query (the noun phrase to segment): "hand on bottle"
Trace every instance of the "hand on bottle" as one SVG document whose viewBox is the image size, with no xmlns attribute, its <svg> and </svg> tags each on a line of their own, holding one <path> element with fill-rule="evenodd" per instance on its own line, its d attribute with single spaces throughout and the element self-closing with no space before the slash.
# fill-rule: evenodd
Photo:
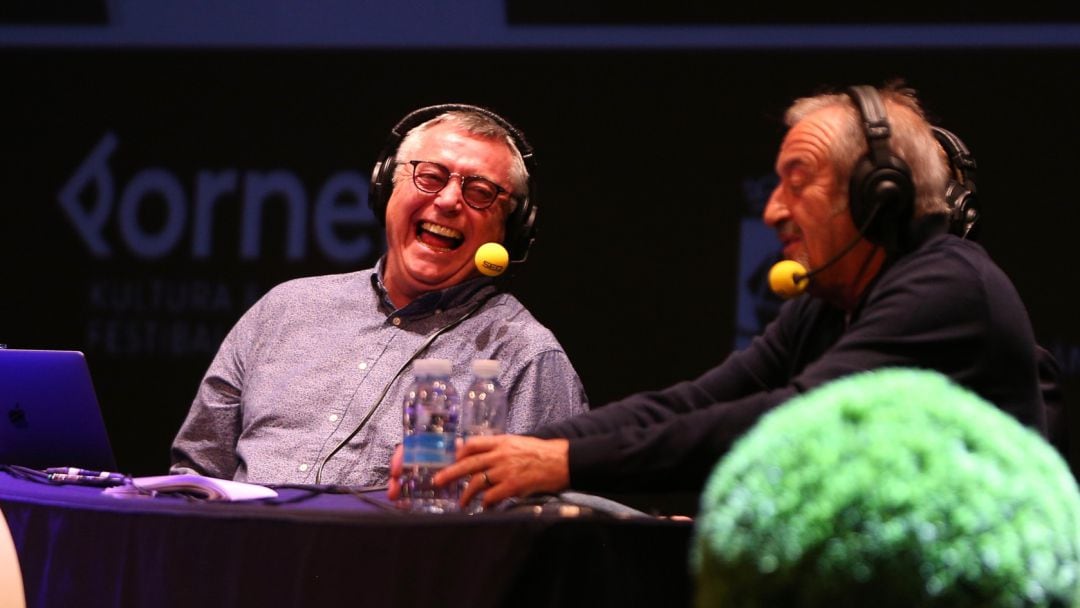
<svg viewBox="0 0 1080 608">
<path fill-rule="evenodd" d="M 525 496 L 536 493 L 561 491 L 569 486 L 569 467 L 568 462 L 569 442 L 564 439 L 545 440 L 532 437 L 513 435 L 471 437 L 457 449 L 456 462 L 439 472 L 435 477 L 436 484 L 444 485 L 471 474 L 468 485 L 461 498 L 462 505 L 466 505 L 479 492 L 483 492 L 483 506 L 487 508 L 507 498 Z"/>
</svg>

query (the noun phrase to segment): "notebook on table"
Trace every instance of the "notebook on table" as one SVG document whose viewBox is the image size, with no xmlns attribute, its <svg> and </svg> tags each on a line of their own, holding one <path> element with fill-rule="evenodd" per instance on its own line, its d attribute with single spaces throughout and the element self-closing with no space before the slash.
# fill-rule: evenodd
<svg viewBox="0 0 1080 608">
<path fill-rule="evenodd" d="M 0 464 L 19 465 L 36 469 L 55 467 L 74 467 L 104 471 L 116 471 L 115 460 L 85 357 L 77 351 L 0 349 Z"/>
</svg>

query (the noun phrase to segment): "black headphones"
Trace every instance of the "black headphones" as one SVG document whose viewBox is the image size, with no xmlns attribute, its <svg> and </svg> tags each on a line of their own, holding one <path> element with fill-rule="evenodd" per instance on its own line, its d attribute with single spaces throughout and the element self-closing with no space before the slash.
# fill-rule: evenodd
<svg viewBox="0 0 1080 608">
<path fill-rule="evenodd" d="M 946 189 L 945 198 L 949 208 L 949 231 L 963 238 L 977 239 L 979 230 L 976 225 L 980 215 L 979 203 L 976 195 L 975 178 L 976 162 L 968 149 L 960 138 L 950 131 L 933 125 L 932 130 L 937 140 L 946 153 L 952 175 Z"/>
<path fill-rule="evenodd" d="M 913 218 L 915 190 L 909 169 L 904 161 L 890 152 L 889 145 L 891 130 L 883 103 L 876 90 L 870 86 L 861 85 L 848 88 L 846 92 L 859 111 L 869 150 L 856 164 L 851 175 L 849 210 L 855 225 L 863 236 L 875 244 L 896 247 L 897 241 L 907 228 Z"/>
<path fill-rule="evenodd" d="M 373 169 L 368 198 L 370 206 L 379 222 L 384 226 L 387 205 L 393 189 L 393 176 L 397 165 L 396 155 L 403 138 L 414 128 L 445 113 L 455 111 L 472 112 L 489 118 L 507 131 L 521 155 L 528 173 L 528 196 L 518 198 L 516 207 L 506 220 L 504 244 L 508 251 L 512 263 L 524 262 L 527 257 L 529 249 L 535 240 L 537 207 L 533 202 L 535 198 L 535 185 L 534 181 L 535 163 L 532 148 L 522 134 L 510 123 L 492 111 L 482 107 L 464 104 L 441 104 L 420 108 L 406 115 L 392 130 L 386 145 L 378 157 Z"/>
</svg>

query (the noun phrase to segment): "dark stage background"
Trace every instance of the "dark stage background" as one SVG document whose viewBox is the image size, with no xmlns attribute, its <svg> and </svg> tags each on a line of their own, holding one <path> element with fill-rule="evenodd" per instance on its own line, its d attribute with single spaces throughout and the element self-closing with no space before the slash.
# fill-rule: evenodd
<svg viewBox="0 0 1080 608">
<path fill-rule="evenodd" d="M 773 157 L 783 132 L 779 115 L 791 99 L 830 86 L 903 77 L 920 92 L 933 118 L 965 139 L 979 163 L 979 190 L 984 209 L 982 241 L 1019 288 L 1041 341 L 1059 356 L 1073 410 L 1080 376 L 1080 324 L 1075 315 L 1076 272 L 1070 265 L 1080 212 L 1075 191 L 1080 51 L 1071 49 L 770 49 L 460 49 L 59 47 L 12 45 L 0 47 L 3 83 L 0 255 L 3 259 L 0 341 L 13 348 L 77 349 L 86 352 L 121 469 L 138 474 L 161 473 L 167 468 L 169 445 L 221 337 L 252 301 L 277 282 L 298 276 L 353 270 L 371 265 L 382 250 L 381 236 L 365 206 L 370 166 L 394 122 L 416 106 L 451 101 L 485 104 L 512 120 L 530 139 L 539 157 L 539 240 L 514 282 L 514 291 L 563 342 L 594 404 L 695 376 L 720 361 L 774 309 L 750 276 L 775 253 L 775 239 L 755 219 L 770 185 Z M 1075 418 L 1070 422 L 1074 448 L 1080 435 Z"/>
</svg>

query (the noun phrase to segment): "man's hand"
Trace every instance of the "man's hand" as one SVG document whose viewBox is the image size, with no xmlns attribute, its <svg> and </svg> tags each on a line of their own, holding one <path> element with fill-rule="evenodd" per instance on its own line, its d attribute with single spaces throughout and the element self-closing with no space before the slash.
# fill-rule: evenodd
<svg viewBox="0 0 1080 608">
<path fill-rule="evenodd" d="M 387 493 L 389 500 L 395 501 L 399 498 L 401 489 L 400 478 L 403 467 L 403 446 L 399 444 L 395 449 L 391 462 L 390 469 L 390 480 L 389 478 Z"/>
<path fill-rule="evenodd" d="M 464 506 L 479 492 L 483 492 L 483 506 L 489 507 L 507 498 L 542 492 L 557 492 L 569 486 L 569 469 L 568 460 L 569 442 L 565 439 L 546 440 L 518 435 L 473 436 L 457 449 L 457 461 L 439 472 L 434 479 L 437 485 L 444 485 L 471 474 L 468 485 L 460 501 Z M 395 498 L 398 487 L 392 465 L 391 498 Z M 397 452 L 394 458 L 400 475 L 400 459 Z"/>
</svg>

